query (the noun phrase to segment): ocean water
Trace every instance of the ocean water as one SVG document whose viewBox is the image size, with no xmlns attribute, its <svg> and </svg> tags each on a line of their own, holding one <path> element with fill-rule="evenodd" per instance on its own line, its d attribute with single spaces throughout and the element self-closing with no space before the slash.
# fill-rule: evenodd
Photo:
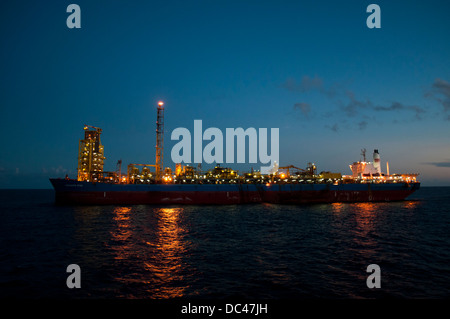
<svg viewBox="0 0 450 319">
<path fill-rule="evenodd" d="M 293 205 L 169 206 L 54 206 L 52 190 L 0 190 L 0 297 L 27 298 L 89 299 L 105 298 L 112 299 L 231 298 L 275 299 L 330 298 L 344 299 L 369 298 L 450 298 L 450 187 L 423 187 L 406 201 L 387 203 L 326 204 L 297 206 Z M 381 270 L 381 288 L 368 289 L 366 282 L 368 275 L 367 266 L 371 264 L 378 264 Z M 81 269 L 81 288 L 68 289 L 66 283 L 69 274 L 66 267 L 76 263 Z"/>
</svg>

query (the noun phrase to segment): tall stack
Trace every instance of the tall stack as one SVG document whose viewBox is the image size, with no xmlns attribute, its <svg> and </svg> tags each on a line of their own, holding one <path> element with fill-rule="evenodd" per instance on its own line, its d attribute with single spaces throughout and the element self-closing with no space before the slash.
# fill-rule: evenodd
<svg viewBox="0 0 450 319">
<path fill-rule="evenodd" d="M 380 156 L 378 150 L 379 149 L 375 149 L 373 154 L 373 158 L 374 162 L 373 161 L 373 166 L 375 169 L 377 173 L 381 174 L 381 167 Z"/>
<path fill-rule="evenodd" d="M 156 169 L 156 181 L 159 182 L 162 180 L 163 170 L 163 155 L 164 133 L 164 108 L 163 106 L 164 104 L 161 100 L 158 104 L 157 112 L 156 131 L 156 159 L 155 163 Z"/>
</svg>

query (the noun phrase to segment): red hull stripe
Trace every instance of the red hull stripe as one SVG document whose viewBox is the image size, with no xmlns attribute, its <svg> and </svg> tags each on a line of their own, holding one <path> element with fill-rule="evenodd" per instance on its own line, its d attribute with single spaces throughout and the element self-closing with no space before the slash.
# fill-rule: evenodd
<svg viewBox="0 0 450 319">
<path fill-rule="evenodd" d="M 373 191 L 334 191 L 320 192 L 316 191 L 284 192 L 277 191 L 260 193 L 261 192 L 205 192 L 201 191 L 195 192 L 56 192 L 56 203 L 100 205 L 116 204 L 121 205 L 146 204 L 189 204 L 193 205 L 208 204 L 225 204 L 268 203 L 294 204 L 311 203 L 355 202 L 399 201 L 404 199 L 411 194 L 415 190 L 405 189 L 407 190 Z"/>
</svg>

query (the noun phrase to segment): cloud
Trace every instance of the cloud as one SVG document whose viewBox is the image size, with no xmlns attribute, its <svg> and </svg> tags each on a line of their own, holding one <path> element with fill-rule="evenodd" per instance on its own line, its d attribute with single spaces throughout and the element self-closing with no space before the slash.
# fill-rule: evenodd
<svg viewBox="0 0 450 319">
<path fill-rule="evenodd" d="M 438 167 L 446 167 L 450 168 L 450 161 L 445 161 L 447 162 L 428 162 L 423 164 L 432 165 Z"/>
<path fill-rule="evenodd" d="M 328 98 L 331 105 L 335 105 L 337 109 L 330 110 L 329 108 L 324 110 L 323 118 L 333 118 L 335 122 L 336 117 L 352 119 L 353 123 L 347 127 L 351 128 L 355 127 L 362 131 L 367 128 L 370 122 L 377 122 L 377 118 L 376 114 L 389 112 L 396 116 L 391 116 L 393 121 L 397 121 L 404 118 L 409 114 L 413 114 L 416 120 L 421 120 L 423 115 L 427 113 L 426 109 L 417 105 L 406 105 L 398 101 L 395 101 L 384 104 L 377 104 L 370 98 L 358 98 L 354 92 L 345 88 L 345 83 L 336 83 L 328 87 L 324 85 L 323 79 L 317 76 L 312 77 L 304 75 L 299 82 L 292 78 L 288 78 L 285 82 L 281 84 L 281 87 L 291 92 L 304 93 L 312 91 L 318 92 Z M 448 118 L 450 121 L 450 83 L 440 79 L 436 79 L 428 95 L 443 103 L 445 110 L 449 110 Z M 308 118 L 312 114 L 316 115 L 320 108 L 316 108 L 308 102 L 300 102 L 294 104 L 293 109 L 301 112 L 304 117 Z M 335 132 L 342 128 L 335 125 L 330 124 L 325 126 Z"/>
<path fill-rule="evenodd" d="M 311 109 L 310 105 L 308 103 L 300 102 L 302 103 L 298 103 L 294 104 L 294 109 L 296 109 L 300 110 L 302 114 L 306 117 L 308 117 L 309 112 L 310 114 Z"/>
<path fill-rule="evenodd" d="M 442 104 L 444 113 L 450 113 L 450 83 L 442 79 L 438 78 L 436 78 L 432 85 L 430 90 L 425 93 L 425 97 L 428 97 L 433 99 L 437 101 Z M 450 114 L 446 114 L 446 119 L 450 121 Z"/>
<path fill-rule="evenodd" d="M 302 93 L 310 91 L 316 89 L 321 90 L 323 87 L 323 83 L 322 79 L 316 76 L 313 78 L 308 77 L 310 76 L 304 75 L 300 83 L 296 83 L 295 79 L 291 78 L 289 78 L 280 86 L 290 91 L 295 92 L 300 92 Z"/>
<path fill-rule="evenodd" d="M 393 102 L 390 106 L 386 107 L 387 106 L 375 106 L 373 109 L 376 111 L 400 111 L 404 110 L 408 111 L 412 111 L 414 112 L 417 119 L 421 119 L 420 115 L 426 112 L 425 111 L 424 109 L 418 106 L 414 105 L 410 106 L 404 105 L 398 102 Z"/>
<path fill-rule="evenodd" d="M 340 102 L 341 106 L 341 109 L 350 117 L 354 117 L 359 114 L 360 109 L 365 109 L 373 106 L 372 102 L 369 100 L 364 101 L 358 100 L 355 97 L 354 93 L 351 91 L 346 91 L 345 95 L 346 95 L 349 100 L 347 104 L 343 105 L 342 106 L 342 102 Z"/>
<path fill-rule="evenodd" d="M 333 131 L 334 132 L 338 132 L 339 128 L 338 124 L 336 122 L 335 124 L 331 126 L 327 125 L 325 127 Z"/>
<path fill-rule="evenodd" d="M 379 105 L 375 105 L 372 101 L 368 99 L 364 100 L 360 100 L 356 99 L 354 93 L 351 91 L 347 91 L 346 95 L 349 101 L 345 104 L 341 103 L 341 108 L 347 116 L 352 117 L 356 117 L 363 110 L 382 112 L 401 111 L 410 111 L 414 113 L 417 119 L 421 119 L 421 114 L 427 112 L 422 108 L 416 105 L 405 105 L 399 102 L 393 102 L 388 106 Z"/>
<path fill-rule="evenodd" d="M 362 121 L 358 123 L 359 129 L 359 130 L 363 130 L 367 127 L 368 123 L 367 121 Z"/>
<path fill-rule="evenodd" d="M 315 76 L 312 78 L 307 75 L 302 77 L 300 84 L 299 82 L 298 84 L 294 78 L 288 78 L 285 82 L 281 84 L 281 87 L 287 89 L 288 91 L 295 92 L 304 93 L 312 91 L 317 91 L 323 94 L 329 98 L 333 98 L 336 95 L 337 89 L 340 85 L 339 84 L 335 84 L 329 87 L 328 88 L 324 86 L 323 79 L 317 76 Z"/>
<path fill-rule="evenodd" d="M 70 170 L 60 165 L 61 166 L 55 167 L 49 167 L 51 168 L 46 167 L 42 167 L 42 174 L 46 176 L 59 176 L 67 174 L 72 174 L 76 173 L 76 171 Z"/>
<path fill-rule="evenodd" d="M 354 117 L 359 116 L 362 111 L 390 112 L 395 111 L 409 111 L 414 113 L 417 119 L 421 119 L 421 115 L 426 112 L 424 109 L 416 105 L 405 105 L 399 102 L 392 102 L 389 106 L 379 105 L 375 105 L 372 101 L 368 99 L 364 100 L 360 100 L 356 99 L 354 93 L 351 91 L 347 91 L 346 94 L 348 101 L 346 104 L 341 103 L 340 109 L 349 117 Z"/>
</svg>

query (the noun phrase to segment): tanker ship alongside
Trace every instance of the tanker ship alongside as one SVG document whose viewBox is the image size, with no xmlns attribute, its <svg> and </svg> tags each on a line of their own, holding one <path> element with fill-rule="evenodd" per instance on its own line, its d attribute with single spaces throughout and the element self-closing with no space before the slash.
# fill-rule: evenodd
<svg viewBox="0 0 450 319">
<path fill-rule="evenodd" d="M 168 167 L 163 169 L 164 104 L 159 101 L 158 106 L 156 138 L 156 164 L 128 164 L 127 174 L 121 173 L 121 159 L 117 163 L 117 169 L 113 172 L 103 172 L 104 156 L 104 148 L 100 141 L 101 129 L 91 126 L 84 126 L 85 137 L 79 142 L 78 171 L 77 179 L 63 178 L 49 179 L 55 190 L 55 201 L 59 204 L 85 204 L 90 205 L 113 204 L 122 205 L 145 204 L 230 204 L 263 203 L 297 204 L 310 203 L 393 201 L 403 200 L 419 188 L 421 184 L 416 180 L 418 174 L 389 174 L 388 163 L 386 173 L 382 173 L 379 151 L 374 149 L 373 162 L 366 162 L 365 149 L 362 151 L 363 159 L 350 165 L 352 175 L 343 175 L 339 173 L 323 172 L 318 173 L 315 164 L 309 162 L 305 170 L 291 165 L 283 167 L 274 167 L 269 175 L 256 171 L 241 174 L 237 171 L 217 165 L 214 169 L 203 171 L 198 167 L 176 164 L 175 171 Z"/>
</svg>

